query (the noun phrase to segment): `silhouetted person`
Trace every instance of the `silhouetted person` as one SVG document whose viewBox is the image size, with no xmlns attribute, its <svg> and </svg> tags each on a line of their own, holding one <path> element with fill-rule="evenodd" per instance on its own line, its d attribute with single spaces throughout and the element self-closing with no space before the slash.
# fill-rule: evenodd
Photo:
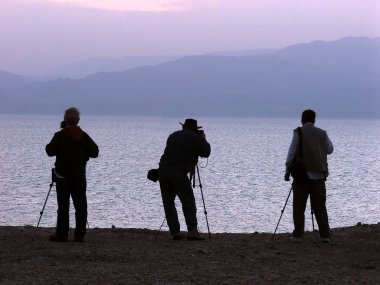
<svg viewBox="0 0 380 285">
<path fill-rule="evenodd" d="M 87 214 L 86 181 L 86 164 L 90 157 L 95 159 L 98 155 L 98 147 L 88 134 L 86 133 L 77 125 L 80 119 L 80 114 L 77 108 L 72 107 L 66 110 L 64 116 L 64 122 L 61 123 L 62 130 L 55 133 L 50 143 L 46 145 L 46 153 L 50 156 L 56 156 L 55 169 L 58 208 L 57 217 L 56 233 L 50 237 L 50 241 L 68 241 L 69 217 L 70 195 L 72 198 L 75 209 L 76 224 L 74 241 L 82 242 L 86 232 Z"/>
<path fill-rule="evenodd" d="M 305 110 L 302 114 L 302 125 L 301 129 L 302 143 L 302 161 L 306 171 L 306 177 L 303 179 L 294 178 L 292 185 L 293 187 L 293 212 L 294 228 L 292 241 L 297 242 L 302 242 L 302 238 L 304 231 L 304 214 L 309 194 L 310 196 L 312 210 L 313 209 L 318 224 L 320 237 L 323 242 L 329 242 L 331 241 L 327 210 L 326 207 L 326 191 L 325 182 L 329 173 L 328 170 L 327 155 L 332 153 L 334 149 L 331 141 L 325 131 L 314 126 L 316 114 L 313 110 Z M 289 150 L 286 162 L 286 167 L 285 180 L 289 182 L 290 172 L 290 168 L 294 161 L 299 150 L 300 137 L 296 128 L 293 133 L 293 138 Z"/>
<path fill-rule="evenodd" d="M 173 133 L 168 137 L 166 147 L 159 164 L 159 179 L 164 209 L 170 232 L 174 240 L 178 240 L 182 238 L 180 234 L 180 224 L 178 220 L 177 210 L 174 202 L 177 195 L 180 199 L 188 230 L 187 237 L 188 240 L 201 240 L 205 239 L 199 233 L 197 228 L 196 205 L 193 190 L 191 184 L 191 179 L 194 175 L 195 167 L 198 161 L 198 157 L 209 157 L 211 150 L 210 144 L 206 141 L 206 137 L 203 131 L 199 130 L 201 127 L 197 125 L 197 121 L 193 119 L 186 119 L 184 124 L 181 123 L 183 129 Z"/>
</svg>

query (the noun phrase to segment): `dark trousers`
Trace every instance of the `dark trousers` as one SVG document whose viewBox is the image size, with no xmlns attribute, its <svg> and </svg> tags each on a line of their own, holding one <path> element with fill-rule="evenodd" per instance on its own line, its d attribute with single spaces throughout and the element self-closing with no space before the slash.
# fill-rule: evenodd
<svg viewBox="0 0 380 285">
<path fill-rule="evenodd" d="M 293 234 L 296 237 L 302 237 L 304 231 L 305 217 L 304 213 L 309 195 L 310 195 L 311 207 L 314 212 L 319 229 L 319 233 L 321 238 L 326 238 L 330 236 L 330 231 L 326 206 L 326 189 L 324 180 L 312 180 L 308 179 L 305 181 L 299 181 L 295 180 L 293 183 L 293 219 L 295 228 Z"/>
<path fill-rule="evenodd" d="M 185 172 L 174 169 L 166 170 L 159 169 L 159 179 L 163 203 L 168 226 L 171 234 L 174 235 L 180 232 L 180 225 L 177 212 L 175 205 L 175 199 L 177 195 L 181 202 L 184 215 L 188 230 L 197 228 L 196 205 L 193 191 L 190 180 Z"/>
<path fill-rule="evenodd" d="M 74 204 L 75 212 L 76 223 L 75 234 L 76 237 L 82 237 L 86 234 L 87 212 L 86 183 L 86 180 L 82 179 L 75 180 L 71 179 L 58 179 L 56 183 L 57 195 L 58 208 L 57 215 L 57 219 L 56 234 L 62 236 L 68 236 L 69 226 L 69 219 L 70 197 L 71 196 Z"/>
</svg>

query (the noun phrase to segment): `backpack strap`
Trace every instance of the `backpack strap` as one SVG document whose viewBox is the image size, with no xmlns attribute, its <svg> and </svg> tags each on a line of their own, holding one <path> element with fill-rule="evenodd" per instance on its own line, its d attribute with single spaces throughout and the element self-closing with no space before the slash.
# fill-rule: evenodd
<svg viewBox="0 0 380 285">
<path fill-rule="evenodd" d="M 302 134 L 301 127 L 298 127 L 297 129 L 299 136 L 299 144 L 298 149 L 300 158 L 302 158 L 303 154 L 303 145 Z"/>
</svg>

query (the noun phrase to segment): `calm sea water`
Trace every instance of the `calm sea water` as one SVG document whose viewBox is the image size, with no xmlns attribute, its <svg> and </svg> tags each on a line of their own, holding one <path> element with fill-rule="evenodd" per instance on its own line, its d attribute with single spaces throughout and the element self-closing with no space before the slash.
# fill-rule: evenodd
<svg viewBox="0 0 380 285">
<path fill-rule="evenodd" d="M 299 119 L 262 119 L 198 118 L 199 123 L 204 127 L 208 140 L 212 146 L 212 153 L 208 161 L 202 158 L 199 162 L 201 179 L 211 232 L 273 232 L 290 189 L 290 183 L 283 181 L 284 164 L 294 128 L 299 125 Z M 164 218 L 164 213 L 158 184 L 146 179 L 146 171 L 157 166 L 168 135 L 179 128 L 184 118 L 120 117 L 83 116 L 80 126 L 98 143 L 100 150 L 99 158 L 89 161 L 87 171 L 88 184 L 89 220 L 90 227 L 125 227 L 158 229 Z M 380 222 L 380 120 L 317 120 L 317 126 L 326 129 L 335 147 L 335 151 L 329 158 L 330 176 L 327 182 L 327 204 L 331 227 L 351 226 L 358 222 L 375 223 Z M 0 115 L 0 225 L 36 225 L 49 188 L 54 160 L 46 155 L 44 149 L 55 131 L 59 130 L 60 116 L 40 116 Z M 54 227 L 56 215 L 56 195 L 54 187 L 49 197 L 40 225 L 44 227 Z M 292 228 L 292 199 L 290 198 L 279 227 L 278 232 L 290 232 Z M 207 231 L 200 190 L 197 186 L 195 192 L 197 202 L 200 231 Z M 311 230 L 311 216 L 306 213 L 306 228 Z M 179 202 L 178 207 L 182 229 L 185 225 Z M 74 225 L 73 206 L 70 223 Z"/>
</svg>

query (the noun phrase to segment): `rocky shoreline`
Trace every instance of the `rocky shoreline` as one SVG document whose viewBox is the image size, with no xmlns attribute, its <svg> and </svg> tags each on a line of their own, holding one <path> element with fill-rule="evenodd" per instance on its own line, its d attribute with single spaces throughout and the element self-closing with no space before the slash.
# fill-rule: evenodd
<svg viewBox="0 0 380 285">
<path fill-rule="evenodd" d="M 307 284 L 380 284 L 380 224 L 368 225 L 359 223 L 355 226 L 333 229 L 333 242 L 329 244 L 321 243 L 317 233 L 306 232 L 303 243 L 297 244 L 289 242 L 289 234 L 277 234 L 273 241 L 271 233 L 235 234 L 212 234 L 211 242 L 207 239 L 201 242 L 173 241 L 166 231 L 158 234 L 154 231 L 141 229 L 90 229 L 83 243 L 69 241 L 65 243 L 48 242 L 48 237 L 54 230 L 50 228 L 20 227 L 0 226 L 1 243 L 0 248 L 0 284 Z"/>
</svg>

